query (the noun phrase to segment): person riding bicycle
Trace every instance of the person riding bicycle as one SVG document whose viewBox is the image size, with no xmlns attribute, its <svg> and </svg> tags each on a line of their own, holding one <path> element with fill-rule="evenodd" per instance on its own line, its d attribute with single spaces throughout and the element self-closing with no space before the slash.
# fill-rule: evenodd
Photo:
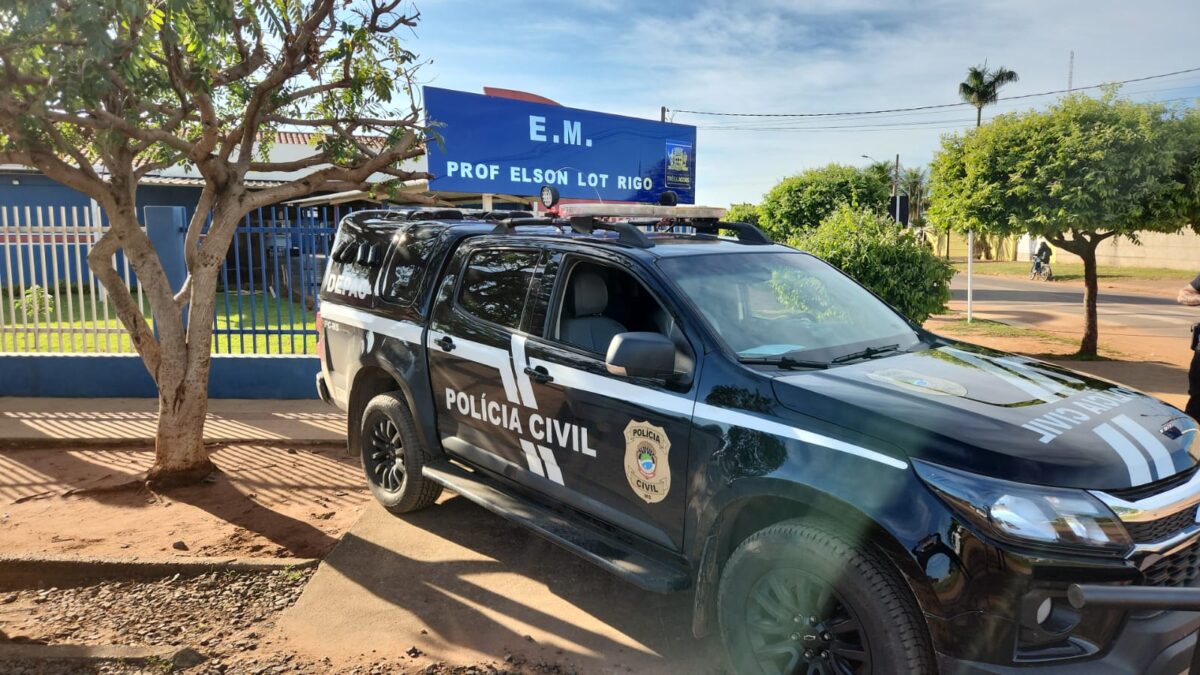
<svg viewBox="0 0 1200 675">
<path fill-rule="evenodd" d="M 1041 274 L 1043 265 L 1048 263 L 1052 254 L 1052 251 L 1047 242 L 1042 240 L 1033 258 L 1033 272 L 1034 276 Z"/>
</svg>

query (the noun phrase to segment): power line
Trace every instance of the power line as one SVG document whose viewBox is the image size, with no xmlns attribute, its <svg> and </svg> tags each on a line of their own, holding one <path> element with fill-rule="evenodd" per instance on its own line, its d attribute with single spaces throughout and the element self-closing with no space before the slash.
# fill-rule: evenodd
<svg viewBox="0 0 1200 675">
<path fill-rule="evenodd" d="M 855 124 L 819 126 L 781 123 L 775 126 L 746 126 L 737 124 L 723 125 L 700 125 L 696 128 L 708 131 L 754 131 L 777 132 L 846 132 L 927 130 L 958 129 L 975 122 L 975 117 L 956 119 L 942 119 L 925 121 L 889 122 L 878 124 Z M 1178 98 L 1155 99 L 1148 102 L 1165 103 L 1195 100 L 1195 97 L 1176 97 Z"/>
<path fill-rule="evenodd" d="M 874 110 L 818 113 L 756 113 L 703 111 L 672 109 L 672 112 L 699 115 L 729 117 L 744 117 L 805 118 L 873 115 L 888 113 L 905 112 L 951 108 L 972 105 L 966 102 L 950 103 Z M 1112 85 L 1120 85 L 1169 77 L 1200 71 L 1200 66 L 1172 72 L 1086 86 L 1013 96 L 1001 97 L 997 100 L 1018 100 L 1099 88 Z"/>
<path fill-rule="evenodd" d="M 790 119 L 784 118 L 748 119 L 742 118 L 727 124 L 741 128 L 748 128 L 753 126 L 774 127 L 783 125 L 796 126 L 825 123 L 825 120 L 809 118 Z M 881 114 L 870 117 L 871 121 L 886 119 L 921 117 L 959 113 L 957 110 L 923 110 L 906 112 Z M 1121 93 L 1125 95 L 1139 95 L 1186 90 L 1200 87 L 1200 80 L 1179 86 L 1163 88 L 1127 90 Z M 988 106 L 987 110 L 993 112 L 1020 106 L 1019 102 L 1001 102 Z M 1194 100 L 1200 96 L 1155 100 L 1156 102 L 1183 101 Z M 727 126 L 715 124 L 700 125 L 699 128 L 719 129 Z M 940 118 L 946 120 L 951 118 Z"/>
</svg>

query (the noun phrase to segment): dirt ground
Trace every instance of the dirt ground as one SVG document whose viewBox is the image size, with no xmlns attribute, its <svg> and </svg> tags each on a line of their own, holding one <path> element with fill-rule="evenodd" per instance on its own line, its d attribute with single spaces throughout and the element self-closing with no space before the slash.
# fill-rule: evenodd
<svg viewBox="0 0 1200 675">
<path fill-rule="evenodd" d="M 158 556 L 324 557 L 358 517 L 369 496 L 356 458 L 347 457 L 341 447 L 292 448 L 234 444 L 217 450 L 212 457 L 220 471 L 203 484 L 153 493 L 144 489 L 103 490 L 128 481 L 149 468 L 153 455 L 149 449 L 25 449 L 0 451 L 0 550 L 7 554 L 64 554 L 129 557 Z"/>
<path fill-rule="evenodd" d="M 283 570 L 269 573 L 211 573 L 191 578 L 172 577 L 153 581 L 103 583 L 68 589 L 36 589 L 0 594 L 0 642 L 10 640 L 17 643 L 152 646 L 186 646 L 195 651 L 185 672 L 197 675 L 288 673 L 305 674 L 332 673 L 352 675 L 419 673 L 427 675 L 466 675 L 568 672 L 555 665 L 529 659 L 519 653 L 509 654 L 507 659 L 460 667 L 447 666 L 410 645 L 390 644 L 363 658 L 336 662 L 326 658 L 309 658 L 289 650 L 274 633 L 277 618 L 298 599 L 313 570 Z M 95 664 L 0 661 L 1 673 L 139 675 L 172 672 L 171 664 L 164 661 L 137 664 L 114 660 Z"/>
<path fill-rule="evenodd" d="M 1076 335 L 1067 336 L 1053 329 L 1026 330 L 1018 329 L 997 334 L 986 330 L 966 329 L 962 323 L 962 313 L 955 312 L 930 318 L 923 326 L 936 334 L 1008 352 L 1029 355 L 1047 360 L 1067 368 L 1126 385 L 1156 397 L 1182 409 L 1187 401 L 1187 367 L 1191 352 L 1167 341 L 1144 338 L 1126 338 L 1120 335 L 1101 333 L 1101 360 L 1077 360 L 1073 356 L 1078 349 Z"/>
</svg>

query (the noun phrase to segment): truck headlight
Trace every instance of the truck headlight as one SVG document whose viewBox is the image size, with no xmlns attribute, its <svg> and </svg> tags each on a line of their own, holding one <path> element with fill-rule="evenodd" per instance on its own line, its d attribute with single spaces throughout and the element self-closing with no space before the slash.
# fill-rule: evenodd
<svg viewBox="0 0 1200 675">
<path fill-rule="evenodd" d="M 970 521 L 996 537 L 1019 543 L 1078 549 L 1091 552 L 1125 553 L 1132 543 L 1121 522 L 1107 506 L 1083 490 L 1028 485 L 989 478 L 916 460 L 912 463 L 918 475 L 931 489 Z"/>
</svg>

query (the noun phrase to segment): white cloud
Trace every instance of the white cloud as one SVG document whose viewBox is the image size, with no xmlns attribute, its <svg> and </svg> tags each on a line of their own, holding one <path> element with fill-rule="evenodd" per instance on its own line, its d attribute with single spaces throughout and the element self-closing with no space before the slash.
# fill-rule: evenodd
<svg viewBox="0 0 1200 675">
<path fill-rule="evenodd" d="M 1200 23 L 1200 4 L 1192 0 L 1154 0 L 1140 3 L 1020 0 L 972 3 L 900 3 L 881 0 L 821 0 L 801 3 L 777 0 L 635 3 L 622 0 L 590 0 L 584 3 L 438 3 L 425 7 L 414 49 L 433 62 L 424 75 L 438 85 L 476 92 L 486 85 L 529 90 L 571 106 L 646 117 L 656 117 L 660 104 L 679 110 L 818 112 L 888 108 L 957 101 L 956 86 L 968 66 L 985 61 L 1017 70 L 1022 80 L 1004 91 L 1011 95 L 1065 88 L 1069 52 L 1074 49 L 1076 86 L 1200 66 L 1194 30 Z M 940 133 L 973 124 L 973 109 L 952 110 L 878 118 L 827 118 L 819 121 L 747 120 L 676 114 L 674 121 L 700 125 L 698 147 L 699 201 L 720 204 L 757 199 L 781 177 L 829 161 L 860 163 L 862 153 L 885 159 L 899 152 L 906 163 L 925 164 L 936 149 Z M 1199 75 L 1126 88 L 1160 98 L 1200 92 Z M 816 127 L 927 122 L 898 129 L 882 126 L 854 130 L 812 129 Z M 1000 112 L 1046 103 L 1046 98 L 995 106 Z M 767 132 L 716 128 L 734 127 L 801 127 Z"/>
</svg>

